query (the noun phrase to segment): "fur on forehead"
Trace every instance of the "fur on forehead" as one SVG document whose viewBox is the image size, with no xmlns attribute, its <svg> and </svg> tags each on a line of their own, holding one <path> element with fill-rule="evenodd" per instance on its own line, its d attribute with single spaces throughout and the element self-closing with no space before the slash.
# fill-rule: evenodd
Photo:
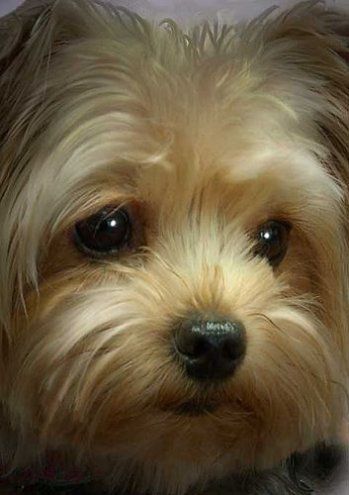
<svg viewBox="0 0 349 495">
<path fill-rule="evenodd" d="M 324 194 L 330 199 L 322 208 L 333 212 L 341 202 L 345 140 L 345 97 L 343 93 L 344 61 L 339 54 L 348 50 L 341 36 L 343 28 L 341 18 L 310 1 L 302 4 L 286 15 L 263 19 L 245 26 L 227 27 L 202 25 L 185 34 L 170 20 L 158 27 L 125 10 L 86 1 L 26 2 L 14 18 L 8 17 L 3 25 L 14 32 L 0 55 L 1 170 L 2 211 L 12 212 L 3 221 L 6 248 L 0 252 L 2 276 L 10 299 L 15 280 L 11 278 L 16 271 L 19 285 L 37 281 L 37 259 L 43 232 L 54 233 L 58 226 L 69 220 L 74 210 L 91 208 L 101 197 L 101 184 L 114 180 L 129 185 L 129 195 L 134 191 L 135 180 L 150 167 L 158 167 L 172 177 L 214 177 L 218 169 L 226 175 L 228 182 L 254 181 L 267 176 L 285 191 L 304 191 L 304 196 L 314 197 L 317 207 Z M 21 238 L 21 243 L 12 241 Z"/>
</svg>

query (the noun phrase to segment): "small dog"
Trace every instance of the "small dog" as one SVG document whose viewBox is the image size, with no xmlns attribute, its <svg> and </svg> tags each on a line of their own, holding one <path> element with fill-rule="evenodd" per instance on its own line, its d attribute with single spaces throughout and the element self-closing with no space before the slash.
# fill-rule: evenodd
<svg viewBox="0 0 349 495">
<path fill-rule="evenodd" d="M 349 15 L 330 11 L 316 2 L 303 2 L 285 13 L 270 13 L 242 26 L 203 24 L 185 32 L 169 19 L 158 26 L 126 10 L 87 0 L 27 1 L 15 14 L 2 19 L 0 39 L 0 195 L 1 455 L 5 471 L 40 462 L 53 453 L 87 470 L 109 487 L 144 493 L 183 494 L 193 489 L 204 491 L 214 481 L 251 472 L 269 472 L 294 453 L 302 453 L 320 443 L 338 441 L 346 415 L 349 362 L 348 293 L 349 269 L 348 227 L 349 141 Z"/>
</svg>

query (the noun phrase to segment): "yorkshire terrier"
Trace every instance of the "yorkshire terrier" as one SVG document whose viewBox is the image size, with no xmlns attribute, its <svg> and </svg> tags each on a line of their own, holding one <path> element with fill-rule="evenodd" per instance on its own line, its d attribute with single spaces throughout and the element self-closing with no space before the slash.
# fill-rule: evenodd
<svg viewBox="0 0 349 495">
<path fill-rule="evenodd" d="M 317 446 L 339 442 L 347 413 L 349 357 L 349 247 L 348 196 L 349 174 L 349 14 L 331 11 L 316 2 L 303 2 L 285 13 L 272 12 L 244 25 L 202 24 L 184 31 L 170 20 L 154 24 L 127 10 L 91 0 L 30 1 L 0 23 L 0 197 L 1 455 L 4 472 L 42 463 L 52 454 L 103 482 L 108 490 L 123 489 L 129 493 L 176 494 L 207 492 L 214 481 L 276 473 L 286 461 Z"/>
</svg>

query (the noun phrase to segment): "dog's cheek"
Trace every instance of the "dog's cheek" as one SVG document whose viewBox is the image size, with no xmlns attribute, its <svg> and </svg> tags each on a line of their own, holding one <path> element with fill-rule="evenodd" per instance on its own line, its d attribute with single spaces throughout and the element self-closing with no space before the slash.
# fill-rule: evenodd
<svg viewBox="0 0 349 495">
<path fill-rule="evenodd" d="M 157 387 L 156 369 L 161 377 L 161 364 L 164 369 L 169 358 L 168 349 L 154 338 L 155 329 L 139 325 L 137 333 L 132 327 L 119 335 L 115 330 L 118 320 L 105 314 L 113 303 L 111 295 L 108 303 L 109 292 L 98 302 L 92 296 L 85 305 L 81 303 L 85 289 L 98 291 L 104 278 L 98 269 L 87 272 L 81 269 L 79 277 L 75 271 L 75 277 L 62 273 L 48 279 L 41 288 L 40 299 L 33 292 L 27 299 L 28 314 L 17 318 L 9 371 L 11 394 L 10 402 L 19 413 L 19 421 L 33 424 L 42 437 L 71 439 L 75 443 L 83 444 L 94 428 L 100 429 L 96 434 L 102 444 L 103 438 L 110 439 L 110 430 L 114 431 L 128 419 L 142 415 L 148 397 L 154 393 L 152 386 Z M 114 286 L 119 287 L 120 282 L 114 273 Z M 127 305 L 126 321 L 131 309 Z M 127 301 L 126 288 L 123 292 Z M 122 308 L 118 315 L 122 317 Z"/>
<path fill-rule="evenodd" d="M 295 228 L 292 234 L 292 238 L 287 255 L 280 268 L 279 273 L 283 280 L 289 286 L 290 294 L 302 296 L 307 295 L 310 297 L 319 295 L 320 282 L 319 263 L 316 242 L 314 245 L 311 241 L 301 230 Z"/>
</svg>

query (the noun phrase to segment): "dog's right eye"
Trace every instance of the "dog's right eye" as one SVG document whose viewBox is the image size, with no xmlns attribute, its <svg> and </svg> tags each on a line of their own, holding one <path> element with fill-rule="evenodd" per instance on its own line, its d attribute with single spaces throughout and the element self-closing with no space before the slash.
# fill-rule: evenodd
<svg viewBox="0 0 349 495">
<path fill-rule="evenodd" d="M 132 224 L 130 216 L 126 208 L 117 208 L 113 207 L 106 207 L 95 214 L 75 224 L 74 233 L 74 237 L 75 243 L 79 250 L 86 254 L 95 257 L 107 256 L 116 254 L 128 247 L 131 239 L 132 229 Z"/>
</svg>

